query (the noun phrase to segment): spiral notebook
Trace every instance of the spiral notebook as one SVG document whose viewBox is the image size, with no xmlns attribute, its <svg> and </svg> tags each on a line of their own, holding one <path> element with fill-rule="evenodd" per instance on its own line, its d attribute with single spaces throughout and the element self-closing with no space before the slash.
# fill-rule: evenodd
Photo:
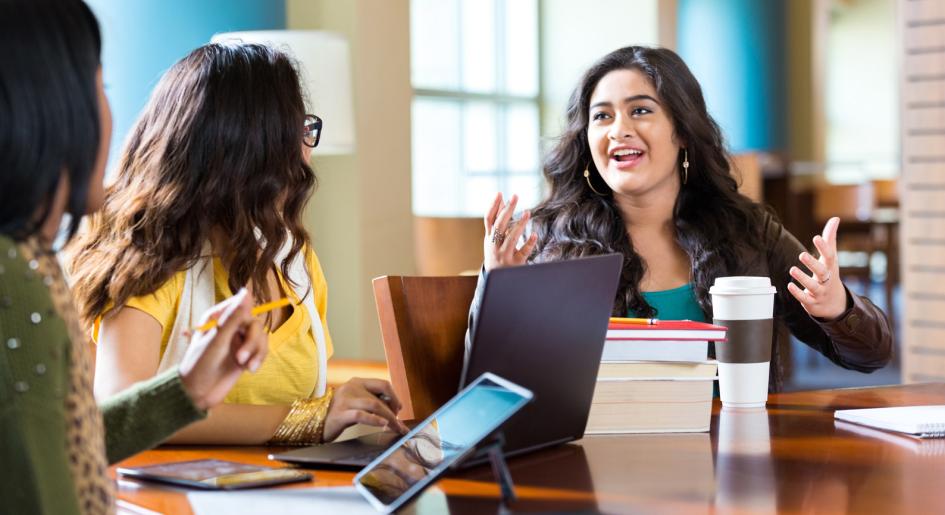
<svg viewBox="0 0 945 515">
<path fill-rule="evenodd" d="M 839 410 L 834 413 L 836 419 L 886 430 L 909 434 L 921 438 L 938 438 L 945 437 L 945 405 L 933 405 L 929 406 L 914 406 L 882 408 Z"/>
<path fill-rule="evenodd" d="M 919 438 L 913 435 L 883 430 L 835 419 L 835 428 L 844 432 L 866 437 L 892 444 L 911 453 L 916 456 L 924 458 L 932 458 L 938 460 L 945 458 L 945 438 Z"/>
</svg>

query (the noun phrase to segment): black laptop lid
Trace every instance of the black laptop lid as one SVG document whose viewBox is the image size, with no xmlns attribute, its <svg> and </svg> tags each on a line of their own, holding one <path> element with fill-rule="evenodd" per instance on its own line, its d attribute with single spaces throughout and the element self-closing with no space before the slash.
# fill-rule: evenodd
<svg viewBox="0 0 945 515">
<path fill-rule="evenodd" d="M 533 391 L 536 399 L 503 425 L 506 453 L 518 453 L 583 437 L 595 385 L 608 323 L 619 280 L 622 257 L 619 253 L 572 260 L 496 269 L 488 273 L 468 361 L 464 364 L 462 386 L 486 372 L 497 374 Z"/>
</svg>

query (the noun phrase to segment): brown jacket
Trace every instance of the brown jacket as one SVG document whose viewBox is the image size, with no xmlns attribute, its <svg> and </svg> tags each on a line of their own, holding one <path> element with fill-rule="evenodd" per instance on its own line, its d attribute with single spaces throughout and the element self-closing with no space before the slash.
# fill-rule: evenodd
<svg viewBox="0 0 945 515">
<path fill-rule="evenodd" d="M 729 275 L 768 276 L 777 290 L 774 309 L 775 327 L 772 346 L 771 372 L 769 376 L 769 392 L 781 392 L 783 385 L 784 365 L 790 340 L 787 336 L 788 331 L 798 339 L 816 350 L 841 367 L 868 373 L 883 367 L 890 361 L 892 354 L 892 334 L 888 317 L 866 297 L 855 295 L 847 289 L 847 310 L 837 319 L 829 321 L 819 320 L 810 316 L 788 290 L 787 285 L 791 279 L 789 272 L 791 266 L 800 265 L 799 255 L 806 250 L 796 238 L 771 216 L 764 215 L 765 251 L 764 256 L 753 253 L 738 260 L 744 265 L 741 269 L 732 271 Z M 467 360 L 482 296 L 485 276 L 481 273 L 470 311 L 466 345 Z M 706 319 L 712 320 L 711 313 L 706 313 Z M 540 256 L 534 261 L 543 261 Z M 709 351 L 714 357 L 714 348 Z"/>
</svg>

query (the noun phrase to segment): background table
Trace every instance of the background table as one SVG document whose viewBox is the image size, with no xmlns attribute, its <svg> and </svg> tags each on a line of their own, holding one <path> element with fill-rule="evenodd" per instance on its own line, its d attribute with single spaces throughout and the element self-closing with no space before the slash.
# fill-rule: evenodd
<svg viewBox="0 0 945 515">
<path fill-rule="evenodd" d="M 589 437 L 581 441 L 508 460 L 520 501 L 510 507 L 516 512 L 553 511 L 680 513 L 818 512 L 823 513 L 945 513 L 945 439 L 921 440 L 834 422 L 834 409 L 945 403 L 945 384 L 927 384 L 876 388 L 813 391 L 771 395 L 766 410 L 729 410 L 714 406 L 711 433 L 694 434 L 663 434 Z M 419 512 L 490 513 L 499 510 L 499 491 L 488 465 L 452 474 L 425 494 Z M 276 465 L 265 458 L 272 449 L 260 447 L 189 447 L 175 446 L 142 453 L 119 464 L 133 466 L 210 457 L 250 463 Z M 192 513 L 184 492 L 122 479 L 119 483 L 120 508 L 134 512 Z M 289 487 L 351 486 L 353 471 L 316 470 L 314 482 Z"/>
</svg>

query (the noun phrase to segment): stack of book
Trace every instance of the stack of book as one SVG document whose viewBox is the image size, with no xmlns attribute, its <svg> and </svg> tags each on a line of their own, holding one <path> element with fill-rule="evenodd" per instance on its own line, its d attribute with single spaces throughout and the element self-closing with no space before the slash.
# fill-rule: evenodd
<svg viewBox="0 0 945 515">
<path fill-rule="evenodd" d="M 726 328 L 709 324 L 689 321 L 659 321 L 652 324 L 633 323 L 612 319 L 608 331 L 586 430 L 588 434 L 678 432 L 703 432 L 709 430 L 714 381 L 717 373 L 717 362 L 708 360 L 708 341 L 725 341 Z"/>
</svg>

